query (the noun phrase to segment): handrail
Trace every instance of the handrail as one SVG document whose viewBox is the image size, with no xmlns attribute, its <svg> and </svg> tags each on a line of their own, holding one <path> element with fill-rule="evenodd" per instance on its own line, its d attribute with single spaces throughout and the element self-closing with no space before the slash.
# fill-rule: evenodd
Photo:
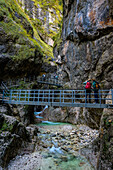
<svg viewBox="0 0 113 170">
<path fill-rule="evenodd" d="M 1 84 L 1 89 L 3 92 L 3 94 L 8 94 L 9 90 L 3 81 Z"/>
<path fill-rule="evenodd" d="M 2 80 L 1 86 L 2 88 L 8 91 L 9 90 L 3 81 Z"/>
<path fill-rule="evenodd" d="M 4 102 L 12 104 L 18 104 L 39 105 L 58 106 L 77 107 L 81 107 L 100 108 L 109 108 L 107 107 L 113 108 L 113 90 L 112 88 L 110 93 L 109 90 L 99 90 L 99 94 L 98 99 L 99 101 L 100 102 L 95 104 L 95 99 L 93 91 L 91 94 L 90 100 L 91 98 L 91 103 L 87 103 L 86 98 L 86 91 L 84 90 L 68 90 L 46 89 L 32 89 L 30 90 L 8 90 L 10 91 L 6 94 L 4 94 Z"/>
<path fill-rule="evenodd" d="M 63 81 L 58 78 L 53 77 L 51 76 L 52 77 L 47 77 L 47 75 L 44 79 L 42 76 L 35 77 L 37 76 L 32 76 L 34 77 L 26 77 L 14 80 L 10 80 L 2 82 L 9 88 L 16 87 L 20 86 L 22 82 L 27 83 L 33 83 L 31 82 L 36 81 L 38 83 L 47 84 L 61 87 L 63 85 Z"/>
</svg>

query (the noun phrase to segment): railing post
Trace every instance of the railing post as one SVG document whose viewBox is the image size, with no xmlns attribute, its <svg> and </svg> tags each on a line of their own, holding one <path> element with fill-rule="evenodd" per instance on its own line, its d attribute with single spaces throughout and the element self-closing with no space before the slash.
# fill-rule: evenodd
<svg viewBox="0 0 113 170">
<path fill-rule="evenodd" d="M 39 95 L 40 91 L 39 89 L 38 91 L 38 104 L 39 102 L 39 97 L 40 93 Z"/>
<path fill-rule="evenodd" d="M 3 92 L 2 101 L 3 103 L 4 97 L 4 89 Z"/>
<path fill-rule="evenodd" d="M 64 90 L 63 92 L 63 104 L 64 102 Z"/>
<path fill-rule="evenodd" d="M 52 93 L 52 106 L 54 102 L 54 90 Z"/>
<path fill-rule="evenodd" d="M 25 89 L 25 102 L 27 102 L 27 91 Z"/>
<path fill-rule="evenodd" d="M 33 100 L 34 102 L 35 100 L 35 91 L 34 89 Z"/>
<path fill-rule="evenodd" d="M 48 101 L 48 105 L 50 102 L 50 89 L 49 92 Z"/>
<path fill-rule="evenodd" d="M 75 103 L 75 89 L 74 92 L 74 96 L 73 103 Z"/>
<path fill-rule="evenodd" d="M 19 92 L 19 102 L 20 102 L 21 90 Z"/>
<path fill-rule="evenodd" d="M 101 106 L 101 97 L 100 88 L 99 90 L 99 102 Z"/>
<path fill-rule="evenodd" d="M 60 107 L 61 105 L 61 89 L 60 91 Z"/>
<path fill-rule="evenodd" d="M 113 89 L 111 89 L 112 97 L 112 105 L 113 103 Z"/>
<path fill-rule="evenodd" d="M 43 92 L 42 102 L 44 102 L 44 89 Z"/>
<path fill-rule="evenodd" d="M 73 89 L 72 91 L 72 105 L 73 103 Z"/>
<path fill-rule="evenodd" d="M 12 90 L 10 90 L 10 102 L 11 104 L 12 96 Z"/>
<path fill-rule="evenodd" d="M 85 108 L 87 103 L 87 99 L 86 88 L 85 90 Z"/>
<path fill-rule="evenodd" d="M 29 102 L 30 94 L 30 90 L 28 90 L 28 104 Z"/>
</svg>

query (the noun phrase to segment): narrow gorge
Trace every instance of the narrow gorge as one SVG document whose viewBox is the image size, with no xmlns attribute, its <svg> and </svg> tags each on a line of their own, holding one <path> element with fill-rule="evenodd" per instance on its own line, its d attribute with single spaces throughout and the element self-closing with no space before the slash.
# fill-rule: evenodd
<svg viewBox="0 0 113 170">
<path fill-rule="evenodd" d="M 28 105 L 5 103 L 3 99 L 4 95 L 4 91 L 13 90 L 17 90 L 21 93 L 22 90 L 31 90 L 31 98 L 40 90 L 50 90 L 55 89 L 54 93 L 60 93 L 61 90 L 84 90 L 83 81 L 95 79 L 99 82 L 101 90 L 106 90 L 102 104 L 106 104 L 106 99 L 108 100 L 108 104 L 113 105 L 113 29 L 113 4 L 111 0 L 44 0 L 0 0 L 0 85 L 1 83 L 0 93 L 0 170 L 13 170 L 20 169 L 24 170 L 37 169 L 46 170 L 50 169 L 55 170 L 69 169 L 73 170 L 77 169 L 86 170 L 113 170 L 113 108 L 107 108 L 67 107 L 63 107 L 51 105 L 46 108 L 42 105 Z M 38 81 L 41 77 L 44 80 L 43 74 L 47 79 L 51 81 L 49 84 Z M 53 125 L 45 126 L 39 123 L 44 122 L 48 123 L 55 122 Z M 56 76 L 63 84 L 59 87 Z M 40 113 L 40 117 L 36 118 L 35 113 Z M 80 101 L 80 97 L 76 96 L 78 104 Z M 72 163 L 77 157 L 78 163 Z M 52 77 L 57 83 L 52 84 Z M 7 97 L 11 102 L 11 96 L 6 95 Z M 29 93 L 25 95 L 25 99 L 29 97 Z M 109 94 L 111 94 L 112 101 L 109 100 Z M 44 100 L 51 100 L 49 98 L 51 94 Z M 45 152 L 49 147 L 49 154 Z M 57 95 L 55 101 L 59 100 Z M 32 99 L 38 102 L 39 99 Z M 79 161 L 78 153 L 81 156 Z M 18 95 L 19 99 L 23 96 Z M 73 164 L 68 165 L 69 161 Z M 44 155 L 41 155 L 44 150 Z M 52 153 L 56 154 L 53 157 Z M 5 85 L 3 89 L 3 82 Z M 36 91 L 32 92 L 34 88 Z M 43 95 L 41 93 L 43 102 Z"/>
</svg>

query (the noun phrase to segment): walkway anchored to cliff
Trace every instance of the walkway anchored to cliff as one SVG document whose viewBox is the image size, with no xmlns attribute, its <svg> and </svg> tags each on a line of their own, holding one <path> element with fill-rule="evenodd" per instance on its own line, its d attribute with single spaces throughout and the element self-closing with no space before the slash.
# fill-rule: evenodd
<svg viewBox="0 0 113 170">
<path fill-rule="evenodd" d="M 56 78 L 52 75 L 52 76 L 47 77 L 46 75 L 45 77 L 41 76 L 35 77 L 37 76 L 29 77 L 20 78 L 15 80 L 13 80 L 4 81 L 1 83 L 5 84 L 6 87 L 10 89 L 11 88 L 22 86 L 24 84 L 33 84 L 31 83 L 36 82 L 38 84 L 44 84 L 60 87 L 62 87 L 64 83 L 63 81 L 58 78 L 60 77 Z"/>
<path fill-rule="evenodd" d="M 24 90 L 9 90 L 6 88 L 4 89 L 3 90 L 2 96 L 2 100 L 4 103 L 13 104 L 32 105 L 46 105 L 51 106 L 70 107 L 78 107 L 97 108 L 113 108 L 113 89 L 109 90 L 99 90 L 99 103 L 94 103 L 95 100 L 93 91 L 91 94 L 91 103 L 87 103 L 86 100 L 86 91 L 84 90 L 62 90 L 48 89 L 44 90 L 40 89 Z"/>
</svg>

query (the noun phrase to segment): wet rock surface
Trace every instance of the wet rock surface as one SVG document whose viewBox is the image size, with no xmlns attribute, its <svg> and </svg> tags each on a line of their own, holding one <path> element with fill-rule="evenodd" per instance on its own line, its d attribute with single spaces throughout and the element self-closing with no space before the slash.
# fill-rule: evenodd
<svg viewBox="0 0 113 170">
<path fill-rule="evenodd" d="M 22 145 L 24 146 L 25 143 L 29 143 L 30 141 L 30 133 L 26 130 L 25 126 L 14 118 L 14 117 L 3 114 L 0 114 L 0 120 L 2 120 L 2 123 L 0 123 L 0 166 L 5 167 L 6 167 L 9 161 L 18 154 L 19 149 L 23 146 Z"/>
<path fill-rule="evenodd" d="M 60 147 L 62 147 L 62 149 L 70 151 L 74 149 L 75 151 L 78 150 L 91 142 L 98 136 L 98 131 L 96 130 L 92 130 L 88 127 L 84 125 L 85 126 L 81 126 L 77 125 L 78 126 L 72 125 L 74 126 L 70 125 L 67 125 L 63 126 L 63 128 L 59 126 L 59 129 L 58 127 L 56 132 L 56 126 L 51 128 L 53 129 L 51 131 L 51 129 L 46 131 L 45 133 L 44 131 L 45 140 L 48 139 L 48 135 L 49 137 L 49 145 L 50 143 L 52 147 L 52 141 L 57 141 L 57 145 Z M 43 134 L 41 137 L 39 134 L 39 139 L 43 138 Z M 43 133 L 43 128 L 41 129 L 42 131 Z"/>
<path fill-rule="evenodd" d="M 40 126 L 39 129 L 40 133 L 38 133 L 38 139 L 37 144 L 35 147 L 35 152 L 31 154 L 27 154 L 18 156 L 10 162 L 10 163 L 8 167 L 9 170 L 11 169 L 16 170 L 18 166 L 18 170 L 23 169 L 27 170 L 36 169 L 46 170 L 50 169 L 55 170 L 60 170 L 64 169 L 66 170 L 71 169 L 69 170 L 74 170 L 78 167 L 78 169 L 85 170 L 93 170 L 93 169 L 86 159 L 79 154 L 79 149 L 84 147 L 84 146 L 88 145 L 94 141 L 94 139 L 98 137 L 98 132 L 97 130 L 93 130 L 88 127 L 84 125 L 77 126 L 69 124 L 66 125 L 62 124 L 64 125 L 60 125 Z"/>
<path fill-rule="evenodd" d="M 62 65 L 59 65 L 59 71 L 62 75 L 63 80 L 67 81 L 71 87 L 76 88 L 83 88 L 82 85 L 83 82 L 90 77 L 95 78 L 100 82 L 102 88 L 109 88 L 113 87 L 113 80 L 112 76 L 113 72 L 111 68 L 113 65 L 112 60 L 113 62 L 113 52 L 112 48 L 113 36 L 113 19 L 111 14 L 113 9 L 111 4 L 111 0 L 107 1 L 108 0 L 102 0 L 98 1 L 98 0 L 93 1 L 85 0 L 77 0 L 72 1 L 65 1 L 64 4 L 63 28 L 62 33 L 62 40 L 63 40 L 61 44 L 58 52 L 54 48 L 55 54 L 54 54 L 57 59 L 58 53 L 61 57 Z"/>
<path fill-rule="evenodd" d="M 62 64 L 59 64 L 58 69 L 60 75 L 62 75 L 62 79 L 66 82 L 65 87 L 75 89 L 79 89 L 83 88 L 82 84 L 89 78 L 95 78 L 100 84 L 101 89 L 113 89 L 113 29 L 113 5 L 112 0 L 94 0 L 96 1 L 90 0 L 75 0 L 72 2 L 71 0 L 62 1 L 64 6 L 63 18 L 62 41 L 60 45 L 59 50 L 54 49 L 54 53 L 57 60 L 60 54 Z M 103 121 L 100 116 L 103 114 L 103 110 L 101 110 L 101 113 L 94 109 L 84 109 L 82 112 L 78 111 L 79 112 L 73 111 L 73 113 L 68 120 L 74 120 L 77 114 L 79 118 L 80 116 L 80 120 L 85 120 L 84 123 L 91 127 L 95 127 L 99 128 L 100 120 L 101 118 L 101 122 L 100 139 L 100 147 L 97 149 L 100 150 L 100 157 L 98 162 L 97 160 L 98 168 L 101 169 L 113 169 L 113 164 L 112 166 L 113 158 L 112 137 L 112 116 L 113 110 L 110 114 L 107 108 L 106 114 L 108 111 L 108 114 L 103 115 Z M 91 155 L 90 148 L 87 154 Z M 72 109 L 68 108 L 70 109 L 69 113 L 72 113 Z M 107 121 L 111 119 L 111 122 Z M 109 126 L 106 125 L 107 122 Z M 92 146 L 93 153 L 94 151 Z"/>
<path fill-rule="evenodd" d="M 98 161 L 98 169 L 101 170 L 101 169 L 104 170 L 112 170 L 113 168 L 113 109 L 104 109 L 104 113 L 101 119 L 100 128 L 100 149 Z"/>
<path fill-rule="evenodd" d="M 62 108 L 58 108 L 48 107 L 50 108 L 46 110 L 41 114 L 45 121 L 46 120 L 60 122 L 66 122 L 71 123 L 76 125 L 79 124 L 85 124 L 91 128 L 98 129 L 99 129 L 101 116 L 102 116 L 103 109 L 84 108 L 76 107 Z"/>
</svg>

